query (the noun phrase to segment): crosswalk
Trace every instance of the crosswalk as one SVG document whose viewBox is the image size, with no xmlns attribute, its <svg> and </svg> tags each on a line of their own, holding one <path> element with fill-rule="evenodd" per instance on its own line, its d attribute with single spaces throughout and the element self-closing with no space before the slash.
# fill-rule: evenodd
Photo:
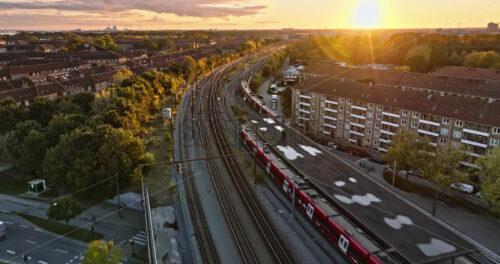
<svg viewBox="0 0 500 264">
<path fill-rule="evenodd" d="M 144 245 L 142 246 L 146 245 L 147 241 L 146 237 L 146 233 L 143 231 L 141 231 L 134 235 L 131 240 L 133 240 L 135 244 Z"/>
</svg>

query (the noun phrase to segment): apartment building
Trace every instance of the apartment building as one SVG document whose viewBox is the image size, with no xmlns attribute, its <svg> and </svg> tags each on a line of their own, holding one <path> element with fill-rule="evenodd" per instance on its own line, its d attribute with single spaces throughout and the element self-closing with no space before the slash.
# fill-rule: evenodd
<svg viewBox="0 0 500 264">
<path fill-rule="evenodd" d="M 488 89 L 488 96 L 477 96 L 482 92 L 476 89 L 474 95 L 460 94 L 449 91 L 444 92 L 437 89 L 416 88 L 383 84 L 363 83 L 355 80 L 320 77 L 312 77 L 304 80 L 292 87 L 292 109 L 293 123 L 307 132 L 324 135 L 333 139 L 342 140 L 365 148 L 382 152 L 386 152 L 390 145 L 392 137 L 403 127 L 428 137 L 435 146 L 449 144 L 456 146 L 461 143 L 470 147 L 470 156 L 476 156 L 487 153 L 494 147 L 500 145 L 500 85 L 497 94 L 492 96 Z"/>
</svg>

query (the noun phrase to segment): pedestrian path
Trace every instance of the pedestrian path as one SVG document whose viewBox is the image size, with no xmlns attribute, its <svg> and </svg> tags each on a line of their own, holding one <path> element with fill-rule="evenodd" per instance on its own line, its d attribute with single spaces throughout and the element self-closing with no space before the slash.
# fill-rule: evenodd
<svg viewBox="0 0 500 264">
<path fill-rule="evenodd" d="M 143 231 L 141 231 L 139 232 L 133 236 L 130 240 L 134 242 L 134 244 L 136 244 L 140 245 L 145 246 L 147 242 L 146 233 Z"/>
</svg>

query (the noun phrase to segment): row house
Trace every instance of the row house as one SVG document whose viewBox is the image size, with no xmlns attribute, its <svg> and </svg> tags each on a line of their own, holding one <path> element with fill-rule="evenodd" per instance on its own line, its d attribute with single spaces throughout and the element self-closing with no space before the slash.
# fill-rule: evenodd
<svg viewBox="0 0 500 264">
<path fill-rule="evenodd" d="M 429 138 L 434 146 L 449 144 L 456 146 L 463 143 L 470 150 L 468 154 L 474 157 L 490 152 L 492 148 L 500 145 L 500 100 L 485 100 L 471 97 L 437 94 L 431 91 L 408 89 L 392 86 L 369 84 L 353 81 L 324 78 L 310 78 L 292 87 L 292 109 L 293 123 L 306 132 L 321 135 L 383 153 L 388 151 L 392 138 L 400 129 L 405 128 Z"/>
<path fill-rule="evenodd" d="M 10 77 L 14 80 L 24 78 L 28 78 L 36 84 L 42 84 L 51 82 L 51 79 L 63 80 L 67 80 L 72 72 L 79 71 L 81 67 L 80 63 L 68 61 L 66 62 L 57 62 L 41 64 L 32 65 L 14 66 L 9 67 Z"/>
</svg>

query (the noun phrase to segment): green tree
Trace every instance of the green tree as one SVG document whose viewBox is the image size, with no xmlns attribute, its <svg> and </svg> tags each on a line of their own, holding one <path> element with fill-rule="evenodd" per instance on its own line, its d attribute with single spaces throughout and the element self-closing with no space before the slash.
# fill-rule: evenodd
<svg viewBox="0 0 500 264">
<path fill-rule="evenodd" d="M 479 167 L 478 174 L 481 180 L 481 192 L 484 196 L 489 205 L 495 207 L 500 208 L 500 147 L 495 147 L 490 154 L 485 155 L 481 156 L 476 160 L 476 165 Z"/>
<path fill-rule="evenodd" d="M 89 243 L 88 248 L 85 252 L 83 257 L 82 264 L 119 264 L 122 257 L 122 252 L 121 248 L 115 247 L 113 241 L 108 242 L 96 240 Z"/>
<path fill-rule="evenodd" d="M 423 72 L 427 72 L 429 69 L 429 61 L 422 55 L 417 55 L 411 57 L 406 60 L 406 64 L 409 66 L 411 71 L 425 73 Z"/>
<path fill-rule="evenodd" d="M 46 214 L 49 218 L 54 220 L 67 222 L 82 213 L 82 208 L 72 199 L 68 197 L 64 197 L 66 198 L 61 198 L 54 200 L 48 209 Z"/>
<path fill-rule="evenodd" d="M 43 97 L 37 97 L 31 105 L 30 103 L 29 110 L 29 118 L 38 122 L 43 125 L 47 125 L 56 109 L 56 106 L 54 101 L 50 99 Z"/>
<path fill-rule="evenodd" d="M 408 170 L 419 170 L 427 151 L 430 151 L 429 139 L 426 137 L 421 137 L 417 134 L 407 129 L 400 129 L 392 138 L 387 153 L 382 156 L 382 159 L 392 165 L 396 162 L 396 170 L 405 170 L 405 177 L 408 181 Z"/>
<path fill-rule="evenodd" d="M 273 71 L 270 65 L 268 64 L 266 64 L 263 69 L 262 72 L 263 76 L 267 78 L 269 78 L 271 75 Z"/>
<path fill-rule="evenodd" d="M 23 109 L 19 107 L 15 100 L 9 97 L 0 102 L 0 124 L 2 124 L 0 127 L 0 133 L 6 132 L 15 129 L 17 123 L 21 121 L 25 118 L 25 113 Z"/>
<path fill-rule="evenodd" d="M 109 34 L 104 34 L 96 39 L 94 43 L 94 46 L 99 50 L 108 50 L 115 51 L 119 49 L 115 42 L 114 41 Z"/>
<path fill-rule="evenodd" d="M 426 157 L 423 169 L 423 176 L 438 186 L 439 188 L 435 193 L 432 214 L 435 215 L 436 207 L 436 200 L 438 197 L 440 191 L 444 193 L 450 188 L 451 184 L 460 183 L 467 181 L 467 176 L 460 164 L 460 162 L 467 160 L 468 156 L 467 156 L 465 147 L 462 144 L 457 147 L 452 147 L 448 145 L 445 145 L 440 147 L 436 153 L 429 153 Z"/>
<path fill-rule="evenodd" d="M 185 79 L 190 79 L 193 77 L 197 70 L 197 62 L 190 56 L 186 56 L 183 61 L 181 65 L 181 68 L 183 73 L 185 77 Z"/>
</svg>

